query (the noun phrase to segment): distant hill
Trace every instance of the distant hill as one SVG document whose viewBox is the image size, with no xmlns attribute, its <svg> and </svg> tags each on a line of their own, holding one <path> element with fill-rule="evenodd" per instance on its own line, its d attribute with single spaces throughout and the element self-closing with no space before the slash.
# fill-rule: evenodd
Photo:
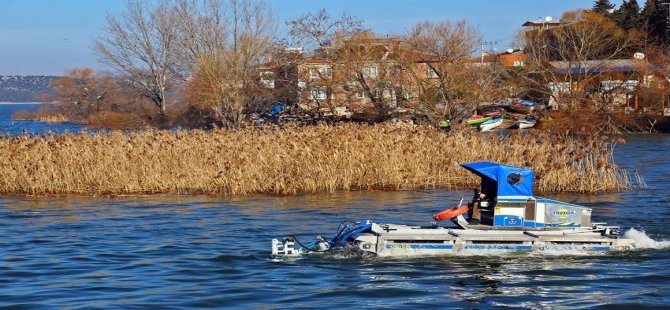
<svg viewBox="0 0 670 310">
<path fill-rule="evenodd" d="M 54 93 L 54 89 L 50 86 L 50 82 L 61 77 L 55 76 L 0 76 L 0 102 L 35 102 L 38 95 L 45 93 Z"/>
</svg>

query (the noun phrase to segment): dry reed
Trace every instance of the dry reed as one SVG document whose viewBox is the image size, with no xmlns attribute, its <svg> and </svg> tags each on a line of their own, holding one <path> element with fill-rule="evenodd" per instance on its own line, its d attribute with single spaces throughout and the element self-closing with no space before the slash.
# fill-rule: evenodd
<svg viewBox="0 0 670 310">
<path fill-rule="evenodd" d="M 12 119 L 17 120 L 21 120 L 38 121 L 50 123 L 62 123 L 72 121 L 69 117 L 61 113 L 52 113 L 40 110 L 35 112 L 30 112 L 22 110 L 19 110 L 12 115 Z"/>
<path fill-rule="evenodd" d="M 272 128 L 205 131 L 140 131 L 129 133 L 119 132 L 29 137 L 0 138 L 0 193 L 9 194 L 49 195 L 73 194 L 86 195 L 113 194 L 174 193 L 180 194 L 197 193 L 236 195 L 256 193 L 289 194 L 358 189 L 406 189 L 475 187 L 479 180 L 457 164 L 476 161 L 492 161 L 536 169 L 536 190 L 543 192 L 554 191 L 596 192 L 632 188 L 629 174 L 612 163 L 612 145 L 592 139 L 576 139 L 558 136 L 514 134 L 508 137 L 476 134 L 465 130 L 444 133 L 428 127 L 398 128 L 382 125 L 362 125 L 348 124 L 337 126 L 292 127 L 281 129 Z"/>
</svg>

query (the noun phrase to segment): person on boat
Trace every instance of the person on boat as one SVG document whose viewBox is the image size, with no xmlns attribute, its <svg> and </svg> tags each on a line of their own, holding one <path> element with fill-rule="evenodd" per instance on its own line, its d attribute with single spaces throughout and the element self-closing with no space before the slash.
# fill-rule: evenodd
<svg viewBox="0 0 670 310">
<path fill-rule="evenodd" d="M 474 195 L 472 200 L 469 204 L 468 221 L 470 221 L 474 220 L 479 221 L 480 219 L 480 206 L 482 201 L 485 197 L 485 193 L 481 193 L 479 189 L 474 189 Z"/>
</svg>

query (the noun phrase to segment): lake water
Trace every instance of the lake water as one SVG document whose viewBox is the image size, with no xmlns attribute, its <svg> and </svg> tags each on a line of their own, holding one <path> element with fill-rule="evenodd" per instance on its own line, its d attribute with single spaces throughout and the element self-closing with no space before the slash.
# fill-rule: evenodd
<svg viewBox="0 0 670 310">
<path fill-rule="evenodd" d="M 13 136 L 25 133 L 44 134 L 48 132 L 62 133 L 67 132 L 80 132 L 83 126 L 70 123 L 51 123 L 32 121 L 11 120 L 11 118 L 13 113 L 19 110 L 23 110 L 33 112 L 38 110 L 41 104 L 0 104 L 0 133 L 5 133 Z"/>
<path fill-rule="evenodd" d="M 499 256 L 467 256 L 402 259 L 385 259 L 347 254 L 313 255 L 292 259 L 273 259 L 270 255 L 270 239 L 291 234 L 307 239 L 319 234 L 331 235 L 341 220 L 369 219 L 379 222 L 425 224 L 433 213 L 454 205 L 463 196 L 471 196 L 469 191 L 348 192 L 290 197 L 255 196 L 242 198 L 158 196 L 110 198 L 53 198 L 45 199 L 0 197 L 0 307 L 27 308 L 187 308 L 222 307 L 255 309 L 314 308 L 486 308 L 501 306 L 526 308 L 591 307 L 598 306 L 612 308 L 665 307 L 670 304 L 670 241 L 670 207 L 670 158 L 665 156 L 670 146 L 670 135 L 629 136 L 629 143 L 616 146 L 615 161 L 630 170 L 637 170 L 648 184 L 647 189 L 600 195 L 561 194 L 550 197 L 592 206 L 594 220 L 625 226 L 647 248 L 623 253 L 595 255 L 572 253 L 563 256 L 534 254 Z"/>
</svg>

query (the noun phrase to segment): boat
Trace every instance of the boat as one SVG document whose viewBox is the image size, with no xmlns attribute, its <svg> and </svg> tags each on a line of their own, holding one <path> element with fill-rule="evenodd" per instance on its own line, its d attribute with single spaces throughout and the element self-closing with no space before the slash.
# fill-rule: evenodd
<svg viewBox="0 0 670 310">
<path fill-rule="evenodd" d="M 525 129 L 534 127 L 536 124 L 538 119 L 536 116 L 528 115 L 524 117 L 524 119 L 517 121 L 516 124 L 519 129 Z"/>
<path fill-rule="evenodd" d="M 474 115 L 466 119 L 466 124 L 471 125 L 478 125 L 491 119 L 492 117 L 490 116 L 478 115 Z"/>
<path fill-rule="evenodd" d="M 541 107 L 541 105 L 535 102 L 526 100 L 515 100 L 507 105 L 505 108 L 509 111 L 515 113 L 523 114 L 527 114 L 534 110 L 542 108 Z"/>
<path fill-rule="evenodd" d="M 510 112 L 522 114 L 525 114 L 530 112 L 532 107 L 527 105 L 522 104 L 517 102 L 514 102 L 507 106 L 507 108 Z"/>
<path fill-rule="evenodd" d="M 487 121 L 484 122 L 479 125 L 480 130 L 483 131 L 489 131 L 499 126 L 503 123 L 503 117 L 502 115 L 498 115 L 493 117 Z"/>
<path fill-rule="evenodd" d="M 450 122 L 447 120 L 443 121 L 442 120 L 439 124 L 439 127 L 441 130 L 448 131 L 450 130 Z"/>
<path fill-rule="evenodd" d="M 517 103 L 527 106 L 532 107 L 539 105 L 535 102 L 526 100 L 518 100 L 514 102 Z"/>
<path fill-rule="evenodd" d="M 471 125 L 478 125 L 490 120 L 494 117 L 504 115 L 504 111 L 502 110 L 496 110 L 496 111 L 480 114 L 482 115 L 474 115 L 466 119 L 466 124 Z"/>
<path fill-rule="evenodd" d="M 542 252 L 573 254 L 577 252 L 602 253 L 635 249 L 635 240 L 621 236 L 621 227 L 591 221 L 592 209 L 584 206 L 533 196 L 534 170 L 489 162 L 474 162 L 460 165 L 481 178 L 481 187 L 475 190 L 475 196 L 467 203 L 463 203 L 464 199 L 455 207 L 435 214 L 432 222 L 425 226 L 377 223 L 367 220 L 341 224 L 332 238 L 320 236 L 313 242 L 303 243 L 294 236 L 272 240 L 272 254 L 278 256 L 294 256 L 310 253 L 322 253 L 344 248 L 381 257 L 398 257 L 418 255 L 494 255 L 507 253 Z M 444 220 L 449 220 L 449 225 L 439 225 Z"/>
</svg>

